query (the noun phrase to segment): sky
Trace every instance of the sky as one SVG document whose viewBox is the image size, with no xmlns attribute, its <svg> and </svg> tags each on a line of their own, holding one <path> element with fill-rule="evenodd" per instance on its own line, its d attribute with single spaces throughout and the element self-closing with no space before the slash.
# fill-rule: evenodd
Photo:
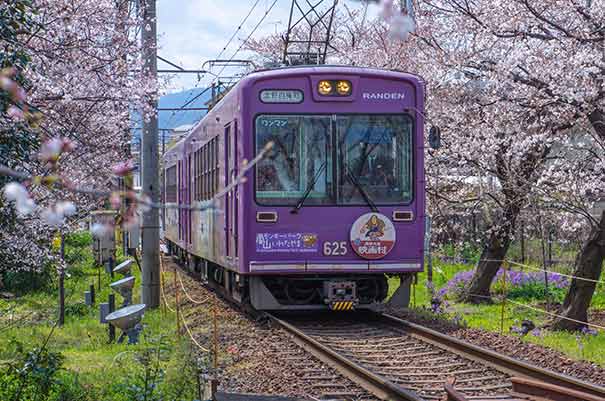
<svg viewBox="0 0 605 401">
<path fill-rule="evenodd" d="M 158 55 L 175 63 L 186 69 L 201 69 L 205 60 L 216 59 L 257 0 L 157 0 L 158 24 Z M 257 5 L 220 58 L 229 60 L 274 2 L 275 4 L 263 22 L 254 33 L 252 37 L 259 38 L 278 31 L 282 32 L 287 29 L 291 0 L 259 0 Z M 207 87 L 214 77 L 208 73 L 200 79 L 194 74 L 178 74 L 170 78 L 166 92 L 174 92 L 195 87 Z M 361 7 L 360 1 L 346 0 L 348 6 Z M 249 54 L 241 50 L 234 58 L 248 58 Z M 173 68 L 158 60 L 158 69 Z M 216 66 L 211 72 L 219 72 L 221 68 Z M 323 0 L 327 7 L 332 0 Z M 304 5 L 306 0 L 298 0 Z"/>
</svg>

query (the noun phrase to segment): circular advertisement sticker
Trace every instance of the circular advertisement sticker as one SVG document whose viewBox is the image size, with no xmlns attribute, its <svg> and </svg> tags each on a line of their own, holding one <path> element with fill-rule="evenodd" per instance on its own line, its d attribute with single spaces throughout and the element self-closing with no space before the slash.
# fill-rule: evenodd
<svg viewBox="0 0 605 401">
<path fill-rule="evenodd" d="M 367 259 L 380 259 L 387 255 L 394 247 L 396 239 L 396 232 L 393 224 L 385 215 L 378 213 L 368 213 L 361 216 L 354 222 L 350 232 L 350 240 L 353 250 L 361 257 Z"/>
</svg>

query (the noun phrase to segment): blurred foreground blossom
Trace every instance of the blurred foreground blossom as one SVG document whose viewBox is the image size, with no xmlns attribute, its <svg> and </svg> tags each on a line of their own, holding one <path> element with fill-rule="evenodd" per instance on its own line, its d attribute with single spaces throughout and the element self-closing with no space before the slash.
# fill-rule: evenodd
<svg viewBox="0 0 605 401">
<path fill-rule="evenodd" d="M 75 150 L 75 144 L 70 139 L 66 138 L 60 138 L 56 137 L 48 140 L 43 143 L 39 155 L 39 159 L 44 162 L 48 162 L 52 164 L 56 163 L 60 156 L 64 152 L 69 152 Z"/>
<path fill-rule="evenodd" d="M 55 211 L 55 210 L 51 208 L 46 208 L 48 209 L 43 210 L 40 216 L 48 225 L 52 226 L 57 227 L 62 225 L 64 221 L 63 216 Z"/>
<path fill-rule="evenodd" d="M 110 225 L 96 223 L 92 225 L 90 230 L 93 237 L 97 238 L 97 239 L 106 237 L 113 229 L 114 228 Z"/>
<path fill-rule="evenodd" d="M 36 205 L 34 201 L 30 198 L 29 193 L 23 185 L 16 182 L 11 182 L 6 184 L 4 188 L 4 195 L 7 200 L 15 202 L 15 207 L 18 213 L 23 216 L 32 213 L 35 209 Z"/>
<path fill-rule="evenodd" d="M 73 202 L 65 201 L 59 201 L 54 207 L 50 207 L 44 210 L 41 214 L 41 218 L 48 224 L 55 227 L 61 226 L 64 222 L 65 218 L 74 215 L 76 212 L 76 207 Z"/>
<path fill-rule="evenodd" d="M 404 41 L 408 39 L 410 33 L 414 32 L 416 29 L 416 22 L 414 16 L 413 5 L 411 1 L 405 1 L 405 5 L 401 11 L 397 7 L 394 0 L 383 0 L 379 3 L 381 8 L 380 15 L 389 25 L 388 34 L 389 38 Z"/>
<path fill-rule="evenodd" d="M 132 161 L 128 160 L 128 161 L 121 162 L 113 166 L 112 165 L 112 170 L 115 175 L 118 176 L 122 177 L 127 175 L 134 170 L 134 165 Z"/>
<path fill-rule="evenodd" d="M 408 39 L 409 34 L 415 31 L 416 27 L 415 21 L 411 16 L 407 15 L 397 15 L 392 18 L 390 22 L 389 33 L 389 37 L 400 40 L 404 41 Z"/>
</svg>

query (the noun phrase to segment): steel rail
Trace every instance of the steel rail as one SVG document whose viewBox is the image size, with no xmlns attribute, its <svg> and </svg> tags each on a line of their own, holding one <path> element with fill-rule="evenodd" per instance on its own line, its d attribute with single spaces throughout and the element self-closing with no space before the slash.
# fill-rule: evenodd
<svg viewBox="0 0 605 401">
<path fill-rule="evenodd" d="M 533 365 L 467 342 L 391 315 L 384 313 L 380 315 L 385 323 L 389 324 L 392 328 L 402 330 L 408 335 L 463 356 L 467 358 L 490 366 L 513 376 L 519 376 L 585 393 L 605 400 L 605 388 L 564 374 L 558 373 Z"/>
<path fill-rule="evenodd" d="M 323 362 L 337 370 L 337 371 L 380 399 L 392 401 L 425 401 L 419 395 L 400 386 L 390 381 L 382 376 L 376 374 L 345 357 L 337 352 L 322 344 L 291 324 L 284 321 L 268 313 L 265 315 L 294 336 L 294 341 L 304 349 L 314 355 Z"/>
</svg>

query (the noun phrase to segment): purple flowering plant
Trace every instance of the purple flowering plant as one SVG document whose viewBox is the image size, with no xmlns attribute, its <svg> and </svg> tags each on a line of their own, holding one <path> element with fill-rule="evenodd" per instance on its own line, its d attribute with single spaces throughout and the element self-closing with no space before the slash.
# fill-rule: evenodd
<svg viewBox="0 0 605 401">
<path fill-rule="evenodd" d="M 514 270 L 506 270 L 506 292 L 509 298 L 544 298 L 546 293 L 545 282 L 545 277 L 543 272 L 526 272 Z M 442 298 L 457 299 L 463 295 L 467 288 L 474 273 L 473 269 L 456 273 L 444 286 L 437 291 L 437 295 Z M 570 281 L 567 277 L 554 273 L 549 272 L 547 276 L 549 289 L 549 293 L 558 297 L 564 295 L 564 291 L 569 285 Z M 503 275 L 505 274 L 504 269 L 501 268 L 497 273 L 493 281 L 491 290 L 493 295 L 503 295 L 504 291 Z"/>
</svg>

